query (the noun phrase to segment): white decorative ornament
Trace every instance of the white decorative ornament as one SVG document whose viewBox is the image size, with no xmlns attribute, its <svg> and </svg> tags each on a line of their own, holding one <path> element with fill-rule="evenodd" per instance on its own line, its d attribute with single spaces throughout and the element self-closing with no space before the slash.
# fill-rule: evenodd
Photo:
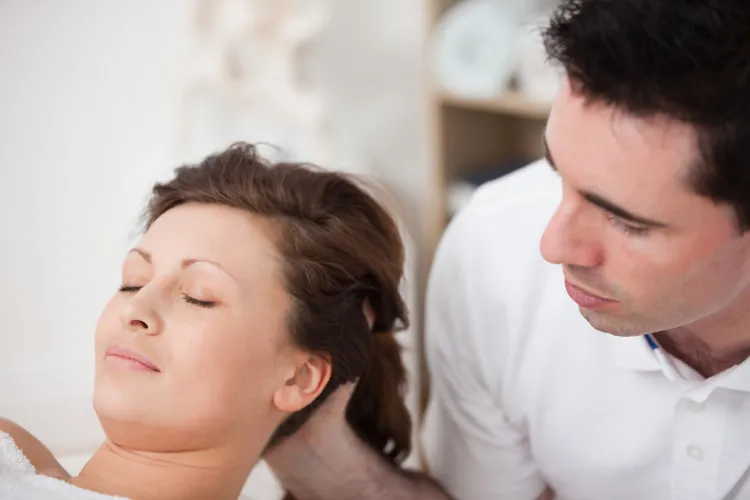
<svg viewBox="0 0 750 500">
<path fill-rule="evenodd" d="M 466 0 L 453 7 L 441 18 L 435 31 L 434 48 L 434 61 L 436 78 L 439 84 L 444 90 L 469 97 L 488 98 L 496 96 L 505 89 L 516 65 L 517 14 L 508 8 L 505 3 L 494 0 Z"/>
<path fill-rule="evenodd" d="M 196 159 L 238 140 L 266 143 L 275 147 L 264 153 L 282 159 L 304 160 L 324 164 L 330 161 L 330 139 L 327 132 L 325 108 L 318 94 L 298 77 L 304 64 L 300 56 L 325 25 L 328 14 L 328 0 L 197 0 L 195 43 L 186 67 L 178 127 L 180 155 Z"/>
<path fill-rule="evenodd" d="M 519 39 L 519 51 L 520 57 L 516 76 L 519 90 L 529 100 L 542 103 L 552 103 L 560 87 L 562 79 L 561 72 L 548 61 L 541 34 L 541 30 L 549 21 L 549 17 L 545 16 L 538 19 L 538 21 L 525 27 L 521 32 Z"/>
</svg>

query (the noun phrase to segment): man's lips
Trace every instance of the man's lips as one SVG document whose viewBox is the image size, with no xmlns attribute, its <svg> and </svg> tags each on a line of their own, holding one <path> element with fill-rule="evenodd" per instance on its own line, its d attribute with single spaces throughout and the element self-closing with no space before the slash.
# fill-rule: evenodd
<svg viewBox="0 0 750 500">
<path fill-rule="evenodd" d="M 581 307 L 588 309 L 596 309 L 616 302 L 616 300 L 611 299 L 599 296 L 587 291 L 580 287 L 571 283 L 566 280 L 565 283 L 566 290 L 570 297 L 575 302 Z"/>
<path fill-rule="evenodd" d="M 108 348 L 106 352 L 106 358 L 111 358 L 132 369 L 136 370 L 156 372 L 160 372 L 160 370 L 146 355 L 135 349 L 118 345 L 113 345 Z"/>
</svg>

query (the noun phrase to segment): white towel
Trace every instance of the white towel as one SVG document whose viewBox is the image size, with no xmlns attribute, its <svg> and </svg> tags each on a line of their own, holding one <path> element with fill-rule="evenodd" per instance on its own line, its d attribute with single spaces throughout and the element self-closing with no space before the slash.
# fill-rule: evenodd
<svg viewBox="0 0 750 500">
<path fill-rule="evenodd" d="M 128 500 L 124 498 L 99 494 L 76 487 L 64 481 L 38 474 L 33 466 L 7 433 L 0 432 L 0 500 Z"/>
</svg>

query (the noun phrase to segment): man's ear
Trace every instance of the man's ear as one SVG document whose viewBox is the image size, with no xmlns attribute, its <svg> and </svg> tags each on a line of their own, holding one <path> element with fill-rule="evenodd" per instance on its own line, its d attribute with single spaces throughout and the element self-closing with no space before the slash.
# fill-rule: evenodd
<svg viewBox="0 0 750 500">
<path fill-rule="evenodd" d="M 320 394 L 326 386 L 331 377 L 331 364 L 329 360 L 317 355 L 309 355 L 300 362 L 279 389 L 273 394 L 273 402 L 277 409 L 283 412 L 292 413 L 300 410 L 312 403 Z"/>
</svg>

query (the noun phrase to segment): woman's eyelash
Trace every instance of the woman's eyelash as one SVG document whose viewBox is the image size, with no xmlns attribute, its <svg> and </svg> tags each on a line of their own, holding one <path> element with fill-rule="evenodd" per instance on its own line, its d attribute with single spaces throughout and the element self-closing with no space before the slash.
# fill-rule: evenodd
<svg viewBox="0 0 750 500">
<path fill-rule="evenodd" d="M 197 306 L 207 308 L 215 307 L 216 303 L 211 301 L 203 301 L 189 296 L 185 294 L 182 294 L 182 298 L 186 303 Z M 119 291 L 123 293 L 134 293 L 140 290 L 142 288 L 138 286 L 122 285 L 124 286 L 119 287 Z"/>
<path fill-rule="evenodd" d="M 185 294 L 182 295 L 183 300 L 189 304 L 201 307 L 208 308 L 214 307 L 217 303 L 209 301 L 204 301 L 193 298 Z"/>
</svg>

